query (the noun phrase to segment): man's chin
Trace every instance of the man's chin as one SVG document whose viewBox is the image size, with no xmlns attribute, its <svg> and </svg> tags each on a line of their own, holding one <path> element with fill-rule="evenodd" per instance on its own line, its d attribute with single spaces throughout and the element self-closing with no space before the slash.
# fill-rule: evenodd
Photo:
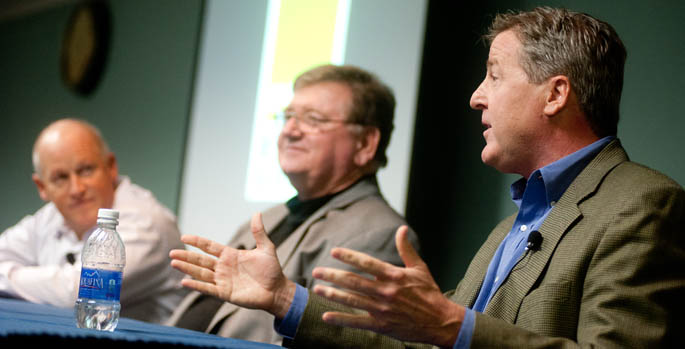
<svg viewBox="0 0 685 349">
<path fill-rule="evenodd" d="M 280 165 L 281 169 L 286 176 L 296 175 L 294 176 L 300 175 L 307 172 L 307 168 L 302 163 L 298 161 L 299 162 L 291 161 L 293 162 L 284 161 L 280 163 Z"/>
<path fill-rule="evenodd" d="M 89 229 L 97 224 L 97 216 L 99 208 L 94 205 L 92 206 L 74 213 L 70 215 L 65 215 L 65 220 L 68 226 L 74 228 L 85 229 Z"/>
<path fill-rule="evenodd" d="M 482 151 L 481 154 L 481 159 L 483 163 L 489 166 L 494 167 L 494 156 L 490 150 L 487 145 L 486 145 Z"/>
<path fill-rule="evenodd" d="M 67 221 L 66 224 L 80 237 L 86 232 L 94 228 L 97 224 L 97 218 L 91 220 L 87 219 L 83 219 Z"/>
</svg>

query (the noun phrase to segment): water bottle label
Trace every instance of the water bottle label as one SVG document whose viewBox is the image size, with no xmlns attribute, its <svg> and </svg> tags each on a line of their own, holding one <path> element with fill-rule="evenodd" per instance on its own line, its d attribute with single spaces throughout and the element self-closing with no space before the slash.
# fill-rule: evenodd
<svg viewBox="0 0 685 349">
<path fill-rule="evenodd" d="M 82 268 L 80 282 L 79 293 L 78 297 L 83 298 L 104 300 L 113 301 L 119 301 L 120 297 L 120 293 L 122 276 L 122 272 L 106 270 Z"/>
</svg>

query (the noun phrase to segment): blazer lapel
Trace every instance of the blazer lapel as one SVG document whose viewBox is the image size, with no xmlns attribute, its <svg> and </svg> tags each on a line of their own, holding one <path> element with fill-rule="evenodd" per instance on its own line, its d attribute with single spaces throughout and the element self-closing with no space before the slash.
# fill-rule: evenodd
<svg viewBox="0 0 685 349">
<path fill-rule="evenodd" d="M 360 199 L 360 198 L 379 193 L 375 178 L 368 178 L 360 181 L 344 192 L 336 196 L 314 213 L 286 239 L 281 243 L 276 252 L 283 268 L 292 260 L 294 255 L 298 252 L 298 248 L 308 235 L 309 229 L 313 224 L 322 219 L 332 210 L 346 206 Z M 264 213 L 262 216 L 265 229 L 268 233 L 282 221 L 288 213 L 286 205 L 279 205 L 274 208 Z M 221 321 L 239 309 L 239 307 L 229 303 L 224 303 L 214 316 L 208 328 L 213 328 Z M 247 249 L 252 249 L 256 246 L 251 234 L 247 234 L 237 241 L 235 246 L 241 246 Z"/>
<path fill-rule="evenodd" d="M 331 211 L 348 205 L 365 197 L 379 192 L 374 176 L 362 180 L 340 194 L 334 197 L 315 212 L 301 225 L 281 244 L 277 250 L 278 257 L 281 262 L 282 267 L 286 266 L 298 251 L 298 248 L 307 237 L 311 226 L 318 221 L 324 218 Z"/>
<path fill-rule="evenodd" d="M 596 191 L 605 175 L 618 164 L 629 159 L 617 139 L 608 144 L 575 179 L 567 189 L 538 230 L 543 238 L 540 251 L 529 251 L 522 256 L 506 280 L 497 291 L 486 308 L 484 313 L 511 323 L 515 322 L 521 304 L 524 298 L 543 275 L 545 269 L 559 242 L 568 231 L 574 222 L 583 218 L 578 205 Z"/>
<path fill-rule="evenodd" d="M 469 307 L 472 307 L 479 293 L 486 273 L 491 260 L 499 245 L 511 228 L 515 218 L 514 214 L 497 225 L 493 230 L 485 242 L 476 254 L 470 264 L 463 278 L 452 294 L 446 294 L 450 299 L 456 303 Z"/>
<path fill-rule="evenodd" d="M 288 210 L 284 203 L 271 208 L 262 213 L 262 220 L 266 233 L 270 234 L 274 229 L 288 214 Z M 250 221 L 238 228 L 238 233 L 229 241 L 228 245 L 240 249 L 252 249 L 256 247 L 256 243 L 251 232 Z"/>
</svg>

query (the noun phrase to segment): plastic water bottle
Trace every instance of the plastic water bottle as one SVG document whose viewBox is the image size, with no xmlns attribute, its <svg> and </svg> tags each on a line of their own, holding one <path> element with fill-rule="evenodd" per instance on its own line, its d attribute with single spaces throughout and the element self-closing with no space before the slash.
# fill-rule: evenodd
<svg viewBox="0 0 685 349">
<path fill-rule="evenodd" d="M 119 214 L 117 210 L 99 209 L 97 222 L 98 227 L 90 236 L 83 247 L 81 259 L 82 265 L 78 297 L 75 306 L 75 312 L 77 327 L 109 331 L 114 331 L 118 323 L 120 308 L 120 295 L 121 285 L 126 258 L 124 244 L 116 230 Z"/>
</svg>

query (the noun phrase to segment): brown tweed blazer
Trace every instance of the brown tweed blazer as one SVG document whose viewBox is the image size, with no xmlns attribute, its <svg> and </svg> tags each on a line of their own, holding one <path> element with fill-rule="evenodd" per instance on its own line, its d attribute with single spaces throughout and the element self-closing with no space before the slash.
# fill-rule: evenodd
<svg viewBox="0 0 685 349">
<path fill-rule="evenodd" d="M 334 247 L 341 246 L 365 252 L 395 265 L 401 265 L 402 261 L 397 252 L 394 241 L 395 232 L 400 225 L 406 224 L 405 220 L 387 204 L 380 192 L 375 178 L 366 178 L 330 200 L 314 213 L 279 245 L 276 251 L 287 278 L 309 288 L 320 282 L 312 277 L 312 270 L 317 266 L 326 266 L 347 269 L 352 268 L 332 258 L 329 251 Z M 218 335 L 255 341 L 281 344 L 283 338 L 274 331 L 274 316 L 262 311 L 242 308 L 225 302 L 215 313 L 208 314 L 212 319 L 206 331 L 216 330 Z M 264 212 L 262 216 L 266 232 L 272 231 L 287 215 L 288 211 L 285 205 L 278 205 Z M 233 247 L 251 249 L 256 246 L 248 222 L 241 227 L 228 244 Z M 182 302 L 172 315 L 167 324 L 173 326 L 201 294 L 193 290 Z M 418 239 L 415 233 L 410 230 L 410 240 L 418 249 Z"/>
<path fill-rule="evenodd" d="M 619 141 L 615 140 L 605 147 L 577 177 L 559 200 L 539 230 L 543 237 L 541 250 L 523 255 L 482 314 L 477 312 L 471 346 L 492 348 L 509 347 L 525 348 L 548 347 L 610 347 L 651 348 L 682 344 L 685 330 L 675 318 L 684 312 L 685 282 L 685 194 L 681 186 L 660 173 L 629 161 Z M 294 347 L 418 347 L 366 331 L 329 326 L 320 321 L 322 312 L 330 308 L 345 309 L 310 293 L 310 298 L 294 342 Z M 474 258 L 457 288 L 447 294 L 456 303 L 470 307 L 475 301 L 491 258 L 502 240 L 508 234 L 516 215 L 506 219 L 495 228 Z"/>
</svg>

